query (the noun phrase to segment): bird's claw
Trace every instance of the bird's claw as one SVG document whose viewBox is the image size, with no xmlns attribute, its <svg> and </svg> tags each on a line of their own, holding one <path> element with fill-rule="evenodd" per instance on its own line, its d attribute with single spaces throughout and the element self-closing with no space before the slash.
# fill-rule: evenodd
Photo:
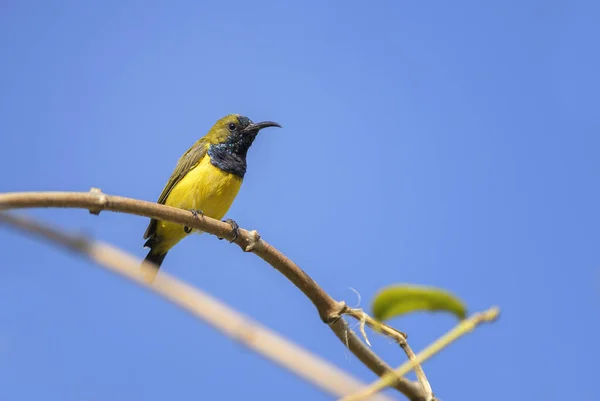
<svg viewBox="0 0 600 401">
<path fill-rule="evenodd" d="M 200 210 L 192 209 L 190 211 L 195 219 L 199 219 L 198 220 L 204 216 L 204 213 Z M 193 229 L 187 226 L 184 226 L 184 231 L 186 234 L 190 234 L 191 233 Z"/>
<path fill-rule="evenodd" d="M 238 238 L 239 234 L 239 226 L 234 220 L 230 219 L 225 219 L 227 220 L 223 220 L 223 222 L 228 223 L 232 228 L 232 234 L 233 238 L 228 242 L 233 242 Z M 218 237 L 219 241 L 220 240 L 224 239 L 222 237 Z"/>
</svg>

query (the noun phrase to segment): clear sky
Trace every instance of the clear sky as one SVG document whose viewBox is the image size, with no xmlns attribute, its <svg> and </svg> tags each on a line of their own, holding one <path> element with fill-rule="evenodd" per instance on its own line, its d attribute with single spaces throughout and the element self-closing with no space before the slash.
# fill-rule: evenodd
<svg viewBox="0 0 600 401">
<path fill-rule="evenodd" d="M 257 120 L 276 120 L 285 128 L 263 131 L 249 152 L 247 177 L 229 215 L 245 228 L 255 229 L 312 275 L 333 297 L 356 304 L 355 287 L 367 308 L 378 288 L 404 282 L 439 286 L 457 293 L 474 312 L 499 304 L 502 320 L 477 330 L 425 365 L 435 393 L 443 400 L 595 400 L 600 330 L 600 219 L 598 103 L 600 60 L 598 49 L 600 6 L 594 1 L 402 1 L 288 2 L 16 1 L 0 2 L 0 191 L 50 190 L 85 191 L 94 186 L 108 193 L 155 201 L 181 154 L 223 115 L 236 112 Z M 82 401 L 232 399 L 243 396 L 255 399 L 327 400 L 331 398 L 146 291 L 94 267 L 81 259 L 1 228 L 0 239 L 0 399 Z M 368 382 L 374 378 L 320 321 L 312 305 L 289 282 L 262 261 L 210 235 L 188 237 L 169 254 L 163 267 Z M 25 213 L 114 244 L 143 258 L 142 237 L 148 219 L 109 213 L 93 216 L 83 210 L 34 210 Z M 392 321 L 419 350 L 457 323 L 452 316 L 423 313 Z M 375 350 L 396 366 L 406 359 L 389 340 L 372 338 Z"/>
</svg>

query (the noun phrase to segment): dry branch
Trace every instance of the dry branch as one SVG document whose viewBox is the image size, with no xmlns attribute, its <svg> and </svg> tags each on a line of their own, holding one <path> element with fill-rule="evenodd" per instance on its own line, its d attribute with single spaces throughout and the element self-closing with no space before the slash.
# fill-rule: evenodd
<svg viewBox="0 0 600 401">
<path fill-rule="evenodd" d="M 287 278 L 308 297 L 315 306 L 322 320 L 329 325 L 336 335 L 349 349 L 356 356 L 370 369 L 379 376 L 392 371 L 390 367 L 364 344 L 348 327 L 342 316 L 347 310 L 346 303 L 335 301 L 309 276 L 292 261 L 275 248 L 261 239 L 257 232 L 240 229 L 238 237 L 233 239 L 230 225 L 208 217 L 196 218 L 188 211 L 150 202 L 103 194 L 97 188 L 87 193 L 61 192 L 33 192 L 0 194 L 0 210 L 23 208 L 46 207 L 77 208 L 87 209 L 90 213 L 97 214 L 104 210 L 126 213 L 168 221 L 180 224 L 231 240 L 247 252 L 252 252 L 263 259 Z M 396 377 L 393 386 L 413 401 L 427 401 L 431 393 L 423 389 L 421 385 L 402 377 Z"/>
<path fill-rule="evenodd" d="M 361 389 L 366 385 L 318 356 L 285 339 L 273 331 L 232 309 L 209 295 L 163 272 L 157 277 L 152 286 L 146 283 L 139 271 L 139 263 L 135 257 L 113 246 L 97 241 L 92 241 L 79 236 L 70 235 L 58 230 L 38 223 L 32 220 L 0 212 L 0 223 L 6 223 L 24 231 L 37 235 L 55 244 L 66 248 L 90 259 L 100 266 L 158 294 L 178 306 L 207 322 L 225 334 L 291 371 L 313 384 L 331 394 L 338 397 L 351 394 Z M 387 396 L 378 396 L 378 401 L 391 401 Z"/>
<path fill-rule="evenodd" d="M 407 335 L 382 322 L 376 320 L 371 317 L 362 310 L 357 308 L 355 309 L 347 307 L 343 313 L 347 315 L 351 316 L 360 321 L 360 330 L 366 343 L 370 345 L 364 326 L 366 325 L 370 327 L 374 330 L 395 340 L 404 351 L 409 359 L 409 361 L 414 368 L 418 380 L 422 387 L 425 394 L 425 399 L 429 401 L 434 398 L 433 392 L 429 382 L 420 364 L 416 359 L 416 356 L 406 341 Z M 402 377 L 401 375 L 397 375 L 398 377 Z"/>
<path fill-rule="evenodd" d="M 424 362 L 459 338 L 475 329 L 480 324 L 494 321 L 499 317 L 500 311 L 498 307 L 493 307 L 483 312 L 477 313 L 462 321 L 451 330 L 437 340 L 419 353 L 415 358 L 408 361 L 399 367 L 394 372 L 384 374 L 379 380 L 371 384 L 357 393 L 339 400 L 341 401 L 360 401 L 370 399 L 380 391 L 386 387 L 391 385 L 397 377 L 402 377 Z"/>
</svg>

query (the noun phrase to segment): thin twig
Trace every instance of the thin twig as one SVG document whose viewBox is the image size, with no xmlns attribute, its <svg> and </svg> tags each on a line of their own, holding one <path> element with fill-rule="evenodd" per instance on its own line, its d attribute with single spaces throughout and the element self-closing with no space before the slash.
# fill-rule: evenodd
<svg viewBox="0 0 600 401">
<path fill-rule="evenodd" d="M 100 266 L 154 292 L 178 306 L 207 322 L 222 332 L 329 393 L 337 397 L 351 394 L 366 385 L 325 360 L 282 337 L 273 331 L 232 309 L 218 300 L 187 284 L 164 273 L 160 274 L 151 286 L 145 281 L 139 271 L 139 263 L 136 258 L 113 246 L 66 233 L 25 218 L 0 212 L 0 223 L 6 223 L 27 232 L 34 234 L 77 253 L 90 259 Z M 380 395 L 378 401 L 392 401 L 386 396 Z"/>
<path fill-rule="evenodd" d="M 343 313 L 351 316 L 360 321 L 361 324 L 360 329 L 366 343 L 370 345 L 365 332 L 364 327 L 365 323 L 367 325 L 377 332 L 387 336 L 395 340 L 406 354 L 409 359 L 409 363 L 413 366 L 418 380 L 422 387 L 426 400 L 429 401 L 434 398 L 433 392 L 430 384 L 420 364 L 416 359 L 416 356 L 406 340 L 407 335 L 382 322 L 375 320 L 361 309 L 357 308 L 348 308 L 347 306 Z"/>
<path fill-rule="evenodd" d="M 292 261 L 275 248 L 261 239 L 257 232 L 240 229 L 238 237 L 234 239 L 230 225 L 208 217 L 197 219 L 188 211 L 155 203 L 117 196 L 106 195 L 94 187 L 91 192 L 33 192 L 0 194 L 0 210 L 6 209 L 44 207 L 78 208 L 87 209 L 92 213 L 97 214 L 104 210 L 138 215 L 176 223 L 200 230 L 225 239 L 232 240 L 245 251 L 251 251 L 268 263 L 282 274 L 306 295 L 315 306 L 322 320 L 326 322 L 340 340 L 355 356 L 378 376 L 391 371 L 391 367 L 366 346 L 348 327 L 347 323 L 341 317 L 346 305 L 333 299 L 309 276 Z M 422 401 L 427 400 L 420 384 L 402 377 L 395 380 L 394 387 L 413 401 Z"/>
<path fill-rule="evenodd" d="M 469 318 L 462 321 L 455 327 L 419 353 L 415 358 L 408 361 L 391 373 L 387 373 L 380 377 L 380 379 L 357 393 L 339 400 L 342 401 L 361 401 L 373 396 L 380 391 L 394 383 L 397 377 L 402 377 L 431 357 L 445 348 L 462 336 L 474 330 L 480 323 L 492 322 L 496 320 L 499 316 L 500 311 L 498 307 L 493 307 L 483 312 L 474 314 Z"/>
</svg>

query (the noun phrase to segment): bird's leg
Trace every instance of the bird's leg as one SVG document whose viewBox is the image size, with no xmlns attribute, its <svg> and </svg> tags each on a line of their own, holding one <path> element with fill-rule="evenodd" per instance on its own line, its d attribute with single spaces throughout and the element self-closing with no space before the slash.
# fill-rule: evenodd
<svg viewBox="0 0 600 401">
<path fill-rule="evenodd" d="M 227 223 L 232 227 L 232 231 L 233 239 L 229 242 L 233 242 L 238 238 L 239 234 L 239 226 L 234 220 L 230 219 L 225 219 L 227 220 L 223 220 L 223 222 Z M 219 241 L 220 240 L 224 239 L 222 237 L 218 237 Z"/>
<path fill-rule="evenodd" d="M 200 218 L 204 216 L 204 213 L 200 210 L 192 209 L 190 211 L 195 219 L 199 220 Z M 189 226 L 184 226 L 184 231 L 187 235 L 188 234 L 192 232 L 192 228 L 188 227 Z"/>
</svg>

